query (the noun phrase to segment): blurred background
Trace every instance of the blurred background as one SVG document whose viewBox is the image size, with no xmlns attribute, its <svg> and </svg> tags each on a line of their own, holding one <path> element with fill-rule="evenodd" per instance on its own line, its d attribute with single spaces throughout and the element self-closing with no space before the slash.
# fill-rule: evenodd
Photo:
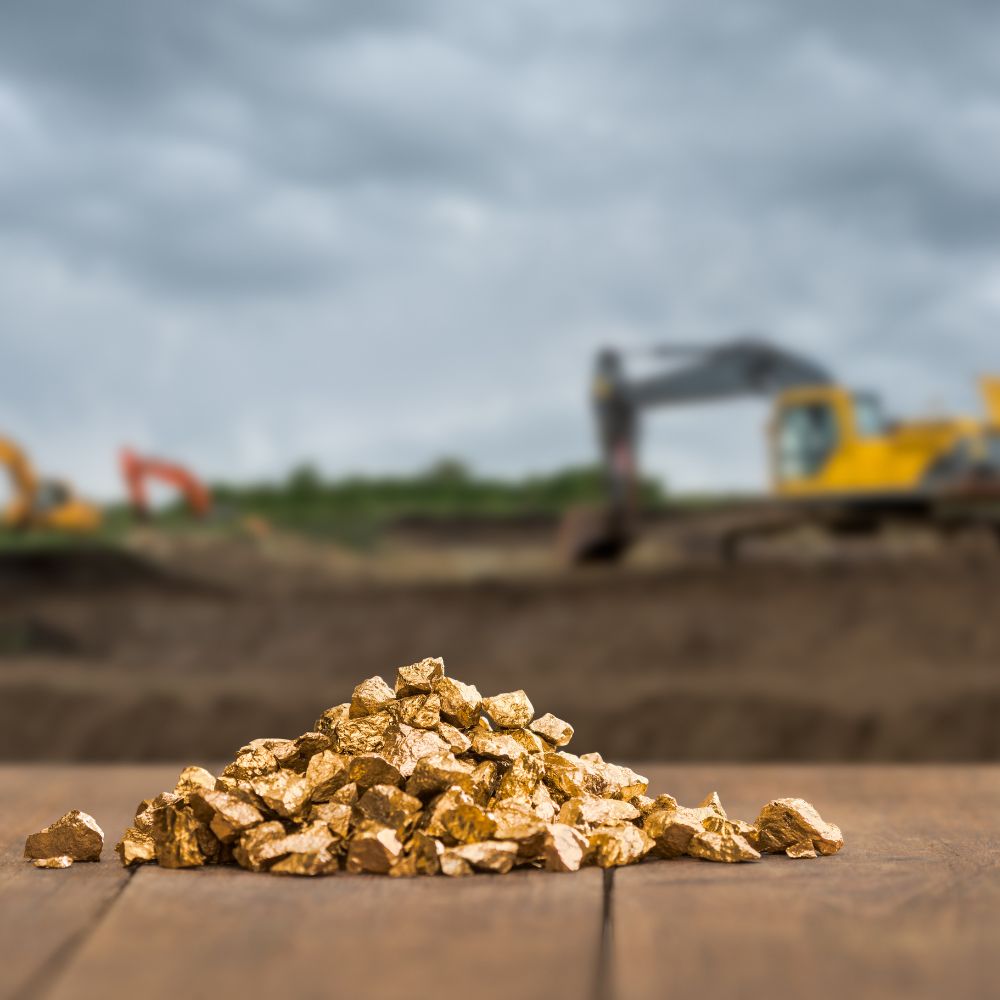
<svg viewBox="0 0 1000 1000">
<path fill-rule="evenodd" d="M 49 0 L 7 4 L 0 33 L 0 463 L 0 756 L 12 760 L 225 759 L 250 737 L 298 734 L 363 678 L 433 654 L 485 694 L 517 688 L 578 727 L 574 749 L 642 760 L 983 760 L 1000 758 L 1000 489 L 1000 188 L 1000 68 L 994 55 L 1000 10 L 980 0 L 878 4 L 750 0 L 721 9 L 657 2 L 475 5 L 453 0 L 327 4 L 306 0 L 248 0 L 198 6 L 95 0 L 83 12 Z"/>
</svg>

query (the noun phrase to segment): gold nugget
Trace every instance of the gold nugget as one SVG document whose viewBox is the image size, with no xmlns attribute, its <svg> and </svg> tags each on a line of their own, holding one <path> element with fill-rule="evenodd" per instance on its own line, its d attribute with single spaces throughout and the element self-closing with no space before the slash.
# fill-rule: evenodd
<svg viewBox="0 0 1000 1000">
<path fill-rule="evenodd" d="M 47 827 L 27 837 L 23 855 L 27 859 L 47 859 L 68 857 L 73 861 L 98 861 L 103 847 L 104 833 L 92 816 L 78 810 L 72 810 Z"/>
<path fill-rule="evenodd" d="M 33 864 L 35 868 L 44 869 L 65 869 L 71 867 L 74 863 L 73 858 L 67 855 L 58 855 L 60 856 L 34 859 Z"/>
<path fill-rule="evenodd" d="M 801 799 L 787 798 L 772 801 L 762 809 L 754 825 L 756 830 L 756 846 L 762 853 L 778 853 L 783 851 L 791 857 L 799 858 L 833 854 L 839 851 L 843 845 L 843 835 L 838 827 L 823 820 L 811 804 Z"/>
</svg>

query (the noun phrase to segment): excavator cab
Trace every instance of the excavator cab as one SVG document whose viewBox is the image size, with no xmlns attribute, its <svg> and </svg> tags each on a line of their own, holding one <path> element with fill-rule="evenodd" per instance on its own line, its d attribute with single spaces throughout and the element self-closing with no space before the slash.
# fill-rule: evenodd
<svg viewBox="0 0 1000 1000">
<path fill-rule="evenodd" d="M 776 494 L 788 497 L 910 497 L 960 491 L 973 482 L 995 482 L 1000 476 L 1000 441 L 995 423 L 959 417 L 901 421 L 886 420 L 877 397 L 869 393 L 854 393 L 838 385 L 795 387 L 776 396 L 770 427 L 772 477 Z M 990 397 L 989 386 L 983 386 L 989 412 L 1000 400 Z"/>
<path fill-rule="evenodd" d="M 772 478 L 777 493 L 797 494 L 827 488 L 825 483 L 829 467 L 839 453 L 861 435 L 881 434 L 885 425 L 877 398 L 869 394 L 854 395 L 837 386 L 825 385 L 789 389 L 776 398 L 769 429 L 770 433 Z"/>
<path fill-rule="evenodd" d="M 44 479 L 39 481 L 35 495 L 32 515 L 34 523 L 41 528 L 59 531 L 89 533 L 100 528 L 101 518 L 100 513 L 94 505 L 76 496 L 69 484 L 61 480 Z"/>
</svg>

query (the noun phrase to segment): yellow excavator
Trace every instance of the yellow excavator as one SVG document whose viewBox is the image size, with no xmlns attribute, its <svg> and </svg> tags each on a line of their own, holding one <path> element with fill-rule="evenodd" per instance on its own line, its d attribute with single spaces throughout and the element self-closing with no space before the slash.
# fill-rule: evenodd
<svg viewBox="0 0 1000 1000">
<path fill-rule="evenodd" d="M 608 504 L 602 511 L 571 511 L 560 530 L 560 549 L 573 561 L 618 557 L 635 537 L 639 521 L 637 449 L 639 415 L 648 408 L 760 395 L 772 398 L 769 435 L 772 493 L 766 505 L 745 505 L 741 530 L 751 535 L 756 525 L 767 533 L 773 524 L 805 519 L 868 529 L 900 517 L 931 519 L 953 526 L 958 517 L 986 523 L 1000 535 L 1000 378 L 982 379 L 985 416 L 898 421 L 886 419 L 877 395 L 843 388 L 820 364 L 755 337 L 745 337 L 708 348 L 658 347 L 654 352 L 673 361 L 667 372 L 632 379 L 626 372 L 622 352 L 606 349 L 597 356 L 592 395 L 608 485 Z"/>
<path fill-rule="evenodd" d="M 101 525 L 101 514 L 96 506 L 75 496 L 70 486 L 65 482 L 37 477 L 26 453 L 11 440 L 0 437 L 0 466 L 6 467 L 12 489 L 12 497 L 0 514 L 0 524 L 9 529 L 20 530 L 33 529 L 80 533 L 90 533 Z"/>
</svg>

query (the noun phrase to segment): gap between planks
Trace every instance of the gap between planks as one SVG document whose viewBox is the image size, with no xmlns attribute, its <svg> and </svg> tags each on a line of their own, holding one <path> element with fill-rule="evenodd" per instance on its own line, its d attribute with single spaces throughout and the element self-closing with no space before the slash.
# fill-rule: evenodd
<svg viewBox="0 0 1000 1000">
<path fill-rule="evenodd" d="M 12 995 L 11 1000 L 39 1000 L 47 994 L 70 968 L 75 958 L 90 938 L 96 933 L 115 907 L 123 897 L 138 870 L 138 865 L 126 869 L 126 877 L 117 889 L 97 910 L 95 919 L 67 939 L 52 955 L 50 961 L 33 973 L 17 992 Z"/>
<path fill-rule="evenodd" d="M 613 935 L 613 908 L 614 868 L 604 869 L 602 884 L 602 913 L 595 972 L 594 1000 L 614 1000 Z"/>
</svg>

